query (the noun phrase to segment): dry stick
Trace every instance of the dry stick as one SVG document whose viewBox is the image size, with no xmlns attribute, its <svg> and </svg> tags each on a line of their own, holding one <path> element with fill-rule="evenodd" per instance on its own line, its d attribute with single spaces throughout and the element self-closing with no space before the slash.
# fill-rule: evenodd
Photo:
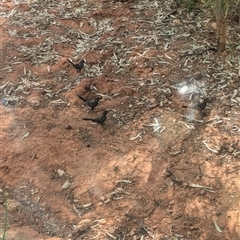
<svg viewBox="0 0 240 240">
<path fill-rule="evenodd" d="M 150 237 L 154 238 L 154 237 L 147 229 L 144 225 L 145 224 L 141 223 L 138 219 L 137 221 L 139 221 L 139 222 L 142 226 L 145 231 L 147 232 Z"/>
<path fill-rule="evenodd" d="M 141 221 L 138 220 L 138 219 L 131 216 L 130 217 L 136 220 L 141 227 L 145 230 L 148 235 L 154 239 L 154 237 L 148 230 Z"/>
<path fill-rule="evenodd" d="M 35 146 L 23 152 L 15 154 L 12 158 L 14 159 L 16 157 L 29 151 L 33 149 L 37 146 L 39 145 L 37 143 Z"/>
<path fill-rule="evenodd" d="M 170 227 L 170 236 L 172 236 L 172 233 L 173 221 Z"/>
<path fill-rule="evenodd" d="M 215 218 L 214 221 L 213 220 L 216 230 L 221 233 L 222 233 L 222 231 L 217 222 Z"/>
<path fill-rule="evenodd" d="M 116 237 L 108 232 L 105 233 L 111 238 L 115 240 L 118 239 Z"/>
<path fill-rule="evenodd" d="M 97 235 L 89 239 L 95 239 L 100 236 L 101 232 L 100 234 L 100 231 L 98 231 Z"/>
<path fill-rule="evenodd" d="M 155 105 L 151 107 L 148 107 L 150 108 L 146 110 L 152 110 L 160 105 L 158 104 Z"/>
<path fill-rule="evenodd" d="M 210 148 L 206 142 L 206 140 L 202 141 L 207 148 L 211 151 L 215 153 L 219 153 L 217 150 Z"/>
<path fill-rule="evenodd" d="M 138 138 L 139 136 L 140 138 L 140 135 L 144 132 L 141 132 L 136 136 L 129 139 L 132 141 Z"/>
<path fill-rule="evenodd" d="M 123 179 L 115 181 L 117 183 L 126 183 L 131 184 L 133 182 L 131 180 Z"/>
<path fill-rule="evenodd" d="M 207 51 L 211 51 L 209 50 L 213 51 L 217 51 L 217 49 L 213 47 L 211 47 L 204 49 L 200 50 L 196 51 L 198 50 L 195 50 L 191 53 L 187 53 L 180 56 L 180 58 L 186 57 L 189 56 L 196 55 L 197 56 L 202 54 Z"/>
</svg>

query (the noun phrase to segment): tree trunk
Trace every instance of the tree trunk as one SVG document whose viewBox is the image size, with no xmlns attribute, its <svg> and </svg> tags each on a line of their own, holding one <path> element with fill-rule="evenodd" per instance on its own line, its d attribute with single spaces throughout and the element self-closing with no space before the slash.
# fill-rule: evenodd
<svg viewBox="0 0 240 240">
<path fill-rule="evenodd" d="M 240 2 L 237 7 L 238 11 L 238 26 L 240 26 Z"/>
<path fill-rule="evenodd" d="M 221 52 L 225 51 L 226 39 L 226 20 L 224 15 L 223 10 L 219 3 L 219 1 L 216 1 L 215 5 L 213 10 L 216 17 L 217 29 L 217 49 Z"/>
</svg>

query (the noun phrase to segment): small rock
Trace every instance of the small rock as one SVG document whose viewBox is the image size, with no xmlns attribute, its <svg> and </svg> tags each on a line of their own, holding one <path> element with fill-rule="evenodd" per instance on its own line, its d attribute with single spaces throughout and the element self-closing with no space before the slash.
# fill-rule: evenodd
<svg viewBox="0 0 240 240">
<path fill-rule="evenodd" d="M 63 190 L 67 188 L 72 184 L 67 180 L 67 182 L 66 180 L 62 186 L 62 188 Z"/>
<path fill-rule="evenodd" d="M 217 27 L 217 23 L 215 22 L 213 23 L 211 24 L 213 25 L 211 25 L 213 29 L 216 29 Z"/>
<path fill-rule="evenodd" d="M 65 173 L 63 170 L 59 169 L 57 171 L 60 177 L 64 175 Z"/>
<path fill-rule="evenodd" d="M 234 152 L 234 149 L 231 145 L 228 149 L 229 154 L 230 153 Z"/>
<path fill-rule="evenodd" d="M 206 191 L 203 189 L 199 191 L 199 195 L 205 195 Z"/>
<path fill-rule="evenodd" d="M 222 105 L 228 106 L 231 105 L 231 100 L 229 99 L 225 99 L 227 98 L 224 99 L 221 101 Z"/>
<path fill-rule="evenodd" d="M 20 210 L 23 206 L 21 203 L 16 200 L 12 199 L 11 199 L 7 200 L 8 211 L 9 210 L 11 212 L 16 210 Z"/>
<path fill-rule="evenodd" d="M 135 234 L 135 231 L 132 229 L 129 234 L 131 237 Z"/>
<path fill-rule="evenodd" d="M 179 19 L 175 19 L 172 21 L 173 25 L 177 26 L 181 25 L 181 21 Z"/>
<path fill-rule="evenodd" d="M 80 231 L 84 231 L 91 227 L 92 223 L 92 220 L 90 219 L 85 219 L 81 221 L 80 221 L 77 226 L 77 229 Z"/>
<path fill-rule="evenodd" d="M 189 16 L 192 18 L 196 17 L 195 16 L 195 13 L 194 12 L 190 12 Z"/>
<path fill-rule="evenodd" d="M 105 196 L 101 196 L 100 198 L 100 202 L 101 200 L 102 202 L 106 200 Z"/>
</svg>

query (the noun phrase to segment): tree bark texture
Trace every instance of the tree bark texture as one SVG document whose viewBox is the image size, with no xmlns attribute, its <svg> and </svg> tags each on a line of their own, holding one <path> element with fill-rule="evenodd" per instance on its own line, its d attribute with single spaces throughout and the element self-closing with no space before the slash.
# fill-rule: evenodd
<svg viewBox="0 0 240 240">
<path fill-rule="evenodd" d="M 225 51 L 226 41 L 226 21 L 225 16 L 223 12 L 223 10 L 219 3 L 216 3 L 213 10 L 216 18 L 217 28 L 217 49 L 221 52 Z"/>
</svg>

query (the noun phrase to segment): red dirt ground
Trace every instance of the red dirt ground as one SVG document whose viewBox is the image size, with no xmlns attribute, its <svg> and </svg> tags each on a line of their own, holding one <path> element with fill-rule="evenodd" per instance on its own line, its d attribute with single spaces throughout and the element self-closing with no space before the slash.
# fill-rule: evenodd
<svg viewBox="0 0 240 240">
<path fill-rule="evenodd" d="M 0 238 L 4 231 L 4 224 L 8 223 L 7 240 L 114 239 L 148 239 L 235 240 L 240 239 L 240 184 L 239 180 L 240 136 L 239 38 L 233 22 L 228 22 L 228 43 L 226 53 L 220 54 L 205 48 L 215 45 L 214 23 L 211 15 L 199 12 L 189 13 L 178 7 L 173 2 L 149 1 L 122 2 L 94 1 L 15 1 L 5 0 L 1 5 L 1 70 L 0 80 L 1 114 L 1 152 L 0 173 L 1 213 L 2 211 Z M 102 99 L 93 112 L 78 98 L 77 93 L 88 99 L 101 95 Z M 102 127 L 81 118 L 100 116 L 105 109 L 110 110 Z M 182 108 L 182 105 L 191 106 L 207 97 L 211 98 L 203 112 L 193 108 Z M 67 62 L 67 58 L 77 61 L 84 58 L 87 64 L 79 73 Z"/>
</svg>

